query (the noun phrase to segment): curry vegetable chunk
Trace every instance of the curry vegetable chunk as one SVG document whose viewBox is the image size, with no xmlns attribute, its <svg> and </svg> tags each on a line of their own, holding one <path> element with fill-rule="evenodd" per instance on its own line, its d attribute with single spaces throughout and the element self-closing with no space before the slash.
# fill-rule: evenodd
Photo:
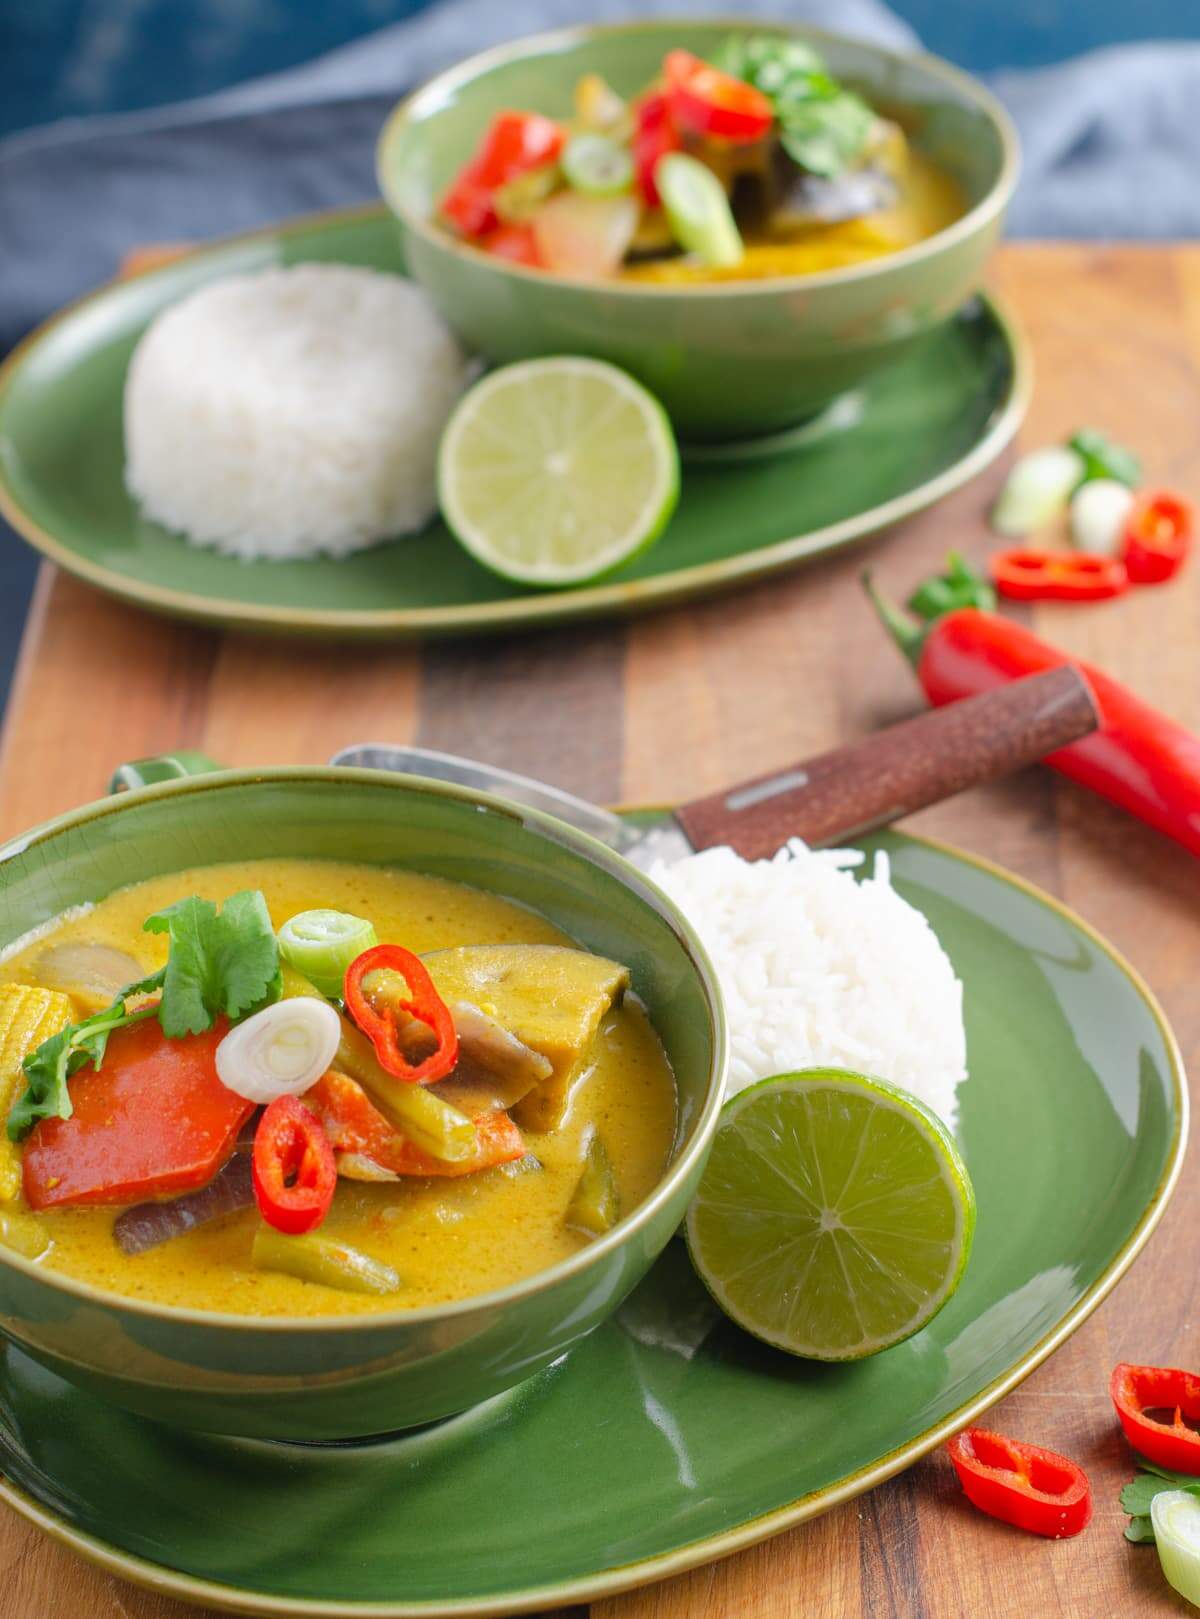
<svg viewBox="0 0 1200 1619">
<path fill-rule="evenodd" d="M 502 897 L 411 872 L 338 862 L 269 860 L 193 869 L 123 888 L 0 959 L 0 1007 L 18 984 L 38 991 L 37 962 L 50 949 L 57 965 L 82 946 L 136 962 L 147 979 L 168 963 L 168 935 L 142 931 L 145 919 L 192 898 L 221 908 L 234 896 L 260 892 L 274 930 L 301 912 L 327 908 L 369 921 L 380 941 L 401 946 L 419 960 L 459 1028 L 456 1067 L 436 1083 L 410 1085 L 382 1067 L 371 1041 L 344 1016 L 347 1034 L 328 1074 L 297 1099 L 328 1144 L 337 1182 L 322 1221 L 310 1238 L 270 1226 L 261 1203 L 235 1207 L 198 1223 L 155 1214 L 166 1203 L 140 1199 L 135 1219 L 154 1239 L 127 1253 L 113 1235 L 127 1204 L 47 1206 L 30 1215 L 16 1179 L 0 1242 L 50 1268 L 99 1287 L 154 1303 L 263 1316 L 359 1314 L 434 1305 L 500 1288 L 575 1254 L 614 1217 L 631 1213 L 660 1180 L 676 1139 L 677 1101 L 671 1066 L 622 964 L 580 950 L 547 920 Z M 155 1023 L 135 1022 L 108 1041 L 117 1067 L 136 1048 L 148 1063 L 172 1045 Z M 42 1117 L 13 1149 L 14 1160 L 46 1158 L 38 1144 L 71 1134 L 61 1118 Z M 67 1084 L 73 1099 L 105 1076 L 105 1058 L 72 1070 Z M 249 1155 L 268 1111 L 252 1108 L 235 1152 Z M 218 1027 L 182 1038 L 181 1051 L 207 1052 L 223 1035 Z M 58 1014 L 77 1021 L 97 1010 L 59 994 Z M 283 997 L 319 993 L 285 968 Z M 144 999 L 134 998 L 129 1016 L 147 1016 Z M 593 1187 L 585 1208 L 579 1197 L 581 1181 Z M 309 1174 L 298 1149 L 292 1173 Z M 79 1118 L 95 1119 L 101 1110 L 79 1107 Z M 24 1084 L 18 1064 L 11 1089 Z"/>
<path fill-rule="evenodd" d="M 551 1065 L 551 1076 L 522 1099 L 513 1112 L 517 1122 L 525 1128 L 542 1131 L 558 1128 L 566 1111 L 570 1089 L 592 1047 L 602 1018 L 623 995 L 629 984 L 628 969 L 615 962 L 577 950 L 545 945 L 475 945 L 433 954 L 427 962 L 432 979 L 446 999 L 465 999 L 496 1019 L 528 1047 L 545 1057 Z"/>
</svg>

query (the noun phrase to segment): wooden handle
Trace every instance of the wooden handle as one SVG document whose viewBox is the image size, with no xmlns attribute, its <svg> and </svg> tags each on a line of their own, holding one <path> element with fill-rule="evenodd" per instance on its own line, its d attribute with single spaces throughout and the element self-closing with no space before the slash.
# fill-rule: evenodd
<svg viewBox="0 0 1200 1619">
<path fill-rule="evenodd" d="M 1101 721 L 1092 691 L 1077 668 L 1065 666 L 1013 682 L 885 729 L 855 743 L 732 789 L 689 803 L 676 816 L 696 849 L 727 844 L 749 859 L 770 856 L 790 837 L 800 837 L 813 846 L 825 846 L 874 830 L 926 806 L 1029 765 L 1095 730 Z"/>
</svg>

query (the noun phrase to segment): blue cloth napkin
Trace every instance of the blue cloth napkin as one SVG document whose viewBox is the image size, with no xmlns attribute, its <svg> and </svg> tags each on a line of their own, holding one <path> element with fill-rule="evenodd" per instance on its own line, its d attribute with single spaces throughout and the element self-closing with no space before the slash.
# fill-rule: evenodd
<svg viewBox="0 0 1200 1619">
<path fill-rule="evenodd" d="M 375 195 L 372 161 L 374 137 L 390 104 L 407 88 L 464 55 L 504 39 L 581 20 L 710 12 L 811 21 L 906 49 L 919 44 L 911 30 L 876 0 L 513 0 L 441 0 L 441 4 L 301 67 L 186 104 L 143 113 L 67 122 L 21 133 L 0 144 L 0 352 L 49 311 L 110 275 L 129 246 L 142 242 L 204 239 L 269 223 L 292 214 L 355 202 Z M 1015 235 L 1140 237 L 1200 235 L 1200 119 L 1200 44 L 1182 42 L 1104 50 L 1059 67 L 995 75 L 994 86 L 1017 120 L 1025 146 L 1025 169 L 1009 225 Z"/>
</svg>

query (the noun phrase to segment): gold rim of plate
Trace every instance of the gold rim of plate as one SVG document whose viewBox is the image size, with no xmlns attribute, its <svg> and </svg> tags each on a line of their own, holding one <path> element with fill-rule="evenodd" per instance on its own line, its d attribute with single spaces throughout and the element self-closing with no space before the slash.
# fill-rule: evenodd
<svg viewBox="0 0 1200 1619">
<path fill-rule="evenodd" d="M 349 1602 L 273 1597 L 187 1575 L 123 1551 L 77 1529 L 6 1479 L 0 1478 L 0 1499 L 30 1522 L 102 1570 L 160 1594 L 261 1619 L 496 1619 L 568 1605 L 586 1604 L 677 1575 L 743 1550 L 815 1517 L 889 1480 L 974 1420 L 1028 1377 L 1095 1311 L 1129 1269 L 1159 1223 L 1177 1183 L 1188 1141 L 1190 1108 L 1183 1057 L 1173 1031 L 1156 996 L 1134 966 L 1101 933 L 1054 896 L 991 861 L 938 839 L 905 833 L 908 839 L 984 872 L 1035 898 L 1080 931 L 1110 958 L 1140 996 L 1159 1027 L 1169 1059 L 1177 1121 L 1168 1162 L 1140 1221 L 1109 1265 L 1058 1324 L 1010 1368 L 970 1400 L 906 1444 L 831 1485 L 734 1527 L 651 1558 L 551 1586 L 536 1587 L 497 1599 L 471 1599 L 446 1602 Z M 620 806 L 628 813 L 662 806 Z"/>
<path fill-rule="evenodd" d="M 80 556 L 43 526 L 20 503 L 0 462 L 0 515 L 37 551 L 68 573 L 121 600 L 181 618 L 234 629 L 273 627 L 295 631 L 414 634 L 452 629 L 463 631 L 524 627 L 678 601 L 720 586 L 748 583 L 857 542 L 928 508 L 981 473 L 1009 445 L 1026 413 L 1034 384 L 1031 350 L 1005 300 L 990 291 L 976 294 L 992 313 L 1012 357 L 1012 382 L 1004 405 L 973 448 L 956 463 L 907 493 L 821 528 L 782 539 L 738 555 L 636 580 L 517 595 L 490 602 L 419 608 L 325 609 L 234 601 L 142 582 Z M 115 278 L 64 307 L 23 339 L 0 365 L 0 407 L 16 374 L 60 324 L 108 296 L 116 287 L 172 273 L 178 260 L 125 279 Z M 314 213 L 188 250 L 187 258 L 199 260 L 257 240 L 301 234 L 326 226 L 389 217 L 383 203 Z"/>
</svg>

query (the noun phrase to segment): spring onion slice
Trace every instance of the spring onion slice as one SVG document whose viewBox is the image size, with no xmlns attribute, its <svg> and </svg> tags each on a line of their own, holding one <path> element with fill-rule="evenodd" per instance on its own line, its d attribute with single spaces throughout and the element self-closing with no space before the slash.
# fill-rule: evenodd
<svg viewBox="0 0 1200 1619">
<path fill-rule="evenodd" d="M 571 138 L 564 149 L 561 160 L 562 171 L 571 188 L 586 195 L 606 197 L 621 194 L 630 189 L 634 176 L 633 159 L 628 147 L 602 133 L 580 133 Z"/>
<path fill-rule="evenodd" d="M 227 1088 L 255 1104 L 267 1104 L 284 1095 L 300 1096 L 331 1067 L 341 1038 L 341 1019 L 329 1002 L 313 999 L 284 1000 L 266 1008 L 232 1028 L 216 1049 L 216 1066 L 219 1079 Z"/>
<path fill-rule="evenodd" d="M 1119 555 L 1123 549 L 1126 523 L 1135 499 L 1133 491 L 1123 483 L 1110 478 L 1100 478 L 1084 482 L 1075 493 L 1070 503 L 1070 527 L 1072 539 L 1077 548 L 1089 553 L 1113 556 Z"/>
<path fill-rule="evenodd" d="M 284 924 L 277 936 L 282 957 L 329 999 L 341 999 L 345 969 L 361 954 L 379 942 L 372 922 L 330 909 L 315 909 L 299 913 Z"/>
<path fill-rule="evenodd" d="M 1084 479 L 1085 463 L 1077 451 L 1064 447 L 1046 447 L 1032 452 L 1020 458 L 1013 467 L 991 514 L 992 526 L 1001 534 L 1012 537 L 1023 537 L 1065 513 L 1073 492 Z"/>
<path fill-rule="evenodd" d="M 1150 1514 L 1163 1572 L 1169 1584 L 1191 1604 L 1200 1607 L 1200 1499 L 1187 1490 L 1165 1490 L 1155 1495 L 1151 1503 Z"/>
<path fill-rule="evenodd" d="M 654 177 L 671 230 L 680 245 L 704 264 L 715 267 L 737 265 L 743 257 L 744 247 L 725 189 L 712 170 L 695 158 L 683 153 L 671 153 L 659 161 Z"/>
</svg>

